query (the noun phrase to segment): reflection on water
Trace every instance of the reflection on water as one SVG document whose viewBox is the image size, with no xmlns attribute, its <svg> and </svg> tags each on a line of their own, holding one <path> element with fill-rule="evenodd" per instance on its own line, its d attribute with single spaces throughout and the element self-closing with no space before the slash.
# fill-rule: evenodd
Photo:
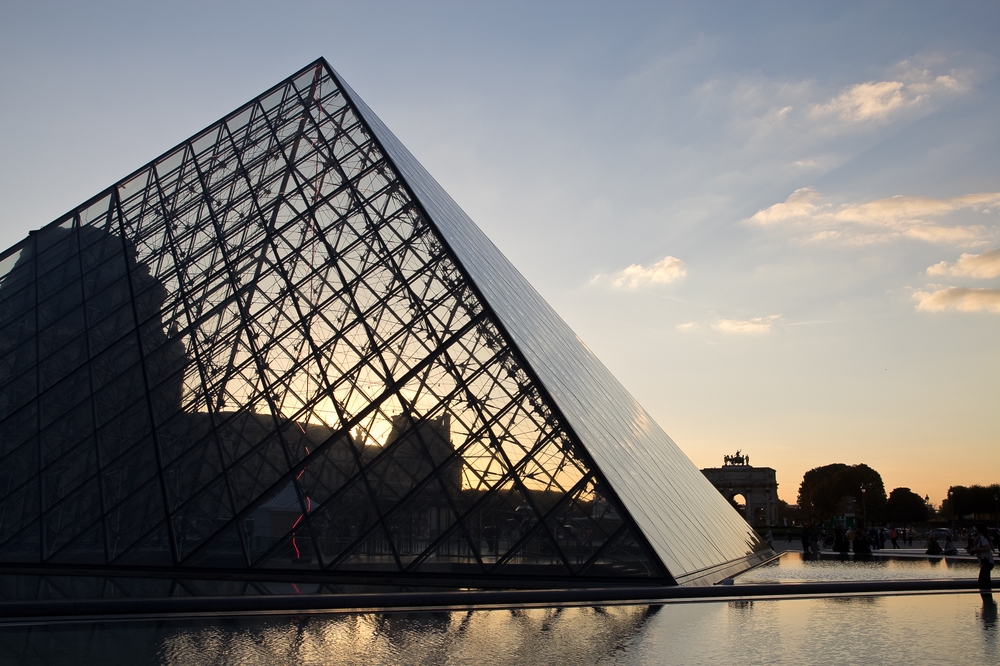
<svg viewBox="0 0 1000 666">
<path fill-rule="evenodd" d="M 928 579 L 976 578 L 979 570 L 978 562 L 971 559 L 939 558 L 874 558 L 858 561 L 849 558 L 845 560 L 831 558 L 818 560 L 797 552 L 786 552 L 774 561 L 750 570 L 735 579 L 736 584 L 754 584 L 778 582 Z"/>
<path fill-rule="evenodd" d="M 365 614 L 60 625 L 0 628 L 0 664 L 248 664 L 648 664 L 671 663 L 878 663 L 887 655 L 958 655 L 972 663 L 998 663 L 996 602 L 991 595 L 949 594 L 668 604 L 660 607 L 639 606 L 420 613 Z"/>
<path fill-rule="evenodd" d="M 981 594 L 983 605 L 980 617 L 986 630 L 991 631 L 995 634 L 997 629 L 998 613 L 998 609 L 997 604 L 992 594 Z"/>
</svg>

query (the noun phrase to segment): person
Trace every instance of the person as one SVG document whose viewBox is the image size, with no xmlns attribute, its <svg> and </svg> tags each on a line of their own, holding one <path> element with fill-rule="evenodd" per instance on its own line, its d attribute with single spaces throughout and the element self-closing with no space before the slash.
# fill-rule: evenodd
<svg viewBox="0 0 1000 666">
<path fill-rule="evenodd" d="M 947 536 L 945 540 L 945 544 L 943 548 L 943 555 L 958 555 L 957 549 L 953 543 L 951 537 Z"/>
<path fill-rule="evenodd" d="M 804 554 L 808 555 L 810 551 L 809 548 L 809 524 L 803 524 L 801 532 L 801 541 L 803 552 Z"/>
<path fill-rule="evenodd" d="M 978 557 L 980 565 L 979 584 L 981 591 L 987 591 L 991 590 L 991 582 L 990 573 L 994 566 L 993 546 L 987 535 L 985 524 L 980 524 L 976 526 L 976 534 L 973 544 L 973 553 Z"/>
<path fill-rule="evenodd" d="M 899 535 L 898 529 L 895 527 L 891 528 L 891 533 L 890 538 L 892 547 L 895 549 L 899 549 L 898 541 Z"/>
<path fill-rule="evenodd" d="M 768 528 L 765 535 L 765 539 L 767 544 L 769 548 L 773 547 L 773 534 L 771 528 Z"/>
<path fill-rule="evenodd" d="M 846 539 L 843 527 L 838 524 L 834 529 L 834 534 L 833 549 L 837 552 L 843 552 L 844 543 Z"/>
<path fill-rule="evenodd" d="M 932 534 L 929 539 L 927 547 L 926 554 L 931 555 L 940 555 L 942 551 L 941 547 L 937 540 L 936 536 Z"/>
<path fill-rule="evenodd" d="M 853 548 L 855 555 L 867 556 L 872 554 L 871 545 L 869 540 L 869 536 L 864 529 L 859 528 L 855 536 L 853 543 Z"/>
</svg>

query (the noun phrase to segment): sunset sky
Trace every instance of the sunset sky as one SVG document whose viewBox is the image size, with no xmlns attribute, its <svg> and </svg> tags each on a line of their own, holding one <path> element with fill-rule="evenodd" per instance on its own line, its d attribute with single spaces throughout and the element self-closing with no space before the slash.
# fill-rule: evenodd
<svg viewBox="0 0 1000 666">
<path fill-rule="evenodd" d="M 881 473 L 888 489 L 903 485 L 940 503 L 949 485 L 1000 481 L 1000 2 L 887 3 L 279 2 L 20 2 L 0 1 L 0 246 L 7 247 L 318 57 L 324 55 L 693 460 L 705 468 L 740 448 L 757 465 L 777 468 L 781 498 L 793 503 L 804 470 L 831 462 L 867 463 Z"/>
</svg>

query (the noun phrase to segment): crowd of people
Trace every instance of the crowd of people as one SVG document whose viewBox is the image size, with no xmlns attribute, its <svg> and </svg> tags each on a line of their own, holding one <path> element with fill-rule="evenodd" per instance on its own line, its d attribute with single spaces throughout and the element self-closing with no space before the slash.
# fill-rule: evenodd
<svg viewBox="0 0 1000 666">
<path fill-rule="evenodd" d="M 871 555 L 874 551 L 885 549 L 887 540 L 893 549 L 899 549 L 901 542 L 908 547 L 912 547 L 915 538 L 919 536 L 911 527 L 846 527 L 838 526 L 829 531 L 815 525 L 802 525 L 800 537 L 803 553 L 807 555 L 819 555 L 824 548 L 840 554 Z M 932 530 L 926 536 L 926 555 L 953 556 L 961 554 L 955 540 L 965 541 L 962 551 L 967 554 L 976 556 L 980 564 L 979 585 L 985 589 L 990 589 L 990 573 L 994 566 L 994 553 L 998 548 L 998 532 L 981 524 L 972 529 L 952 530 L 948 529 Z"/>
</svg>

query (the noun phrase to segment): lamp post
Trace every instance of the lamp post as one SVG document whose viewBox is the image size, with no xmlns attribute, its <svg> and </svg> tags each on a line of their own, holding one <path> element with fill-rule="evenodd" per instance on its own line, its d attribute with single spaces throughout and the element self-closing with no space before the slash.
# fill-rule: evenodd
<svg viewBox="0 0 1000 666">
<path fill-rule="evenodd" d="M 860 489 L 862 494 L 863 504 L 863 522 L 867 527 L 866 499 L 866 491 L 867 489 L 865 485 L 866 484 L 862 484 Z"/>
<path fill-rule="evenodd" d="M 950 487 L 947 494 L 948 495 L 949 505 L 949 511 L 951 518 L 951 532 L 953 536 L 955 527 L 955 519 L 956 515 L 954 503 L 954 492 Z"/>
</svg>

